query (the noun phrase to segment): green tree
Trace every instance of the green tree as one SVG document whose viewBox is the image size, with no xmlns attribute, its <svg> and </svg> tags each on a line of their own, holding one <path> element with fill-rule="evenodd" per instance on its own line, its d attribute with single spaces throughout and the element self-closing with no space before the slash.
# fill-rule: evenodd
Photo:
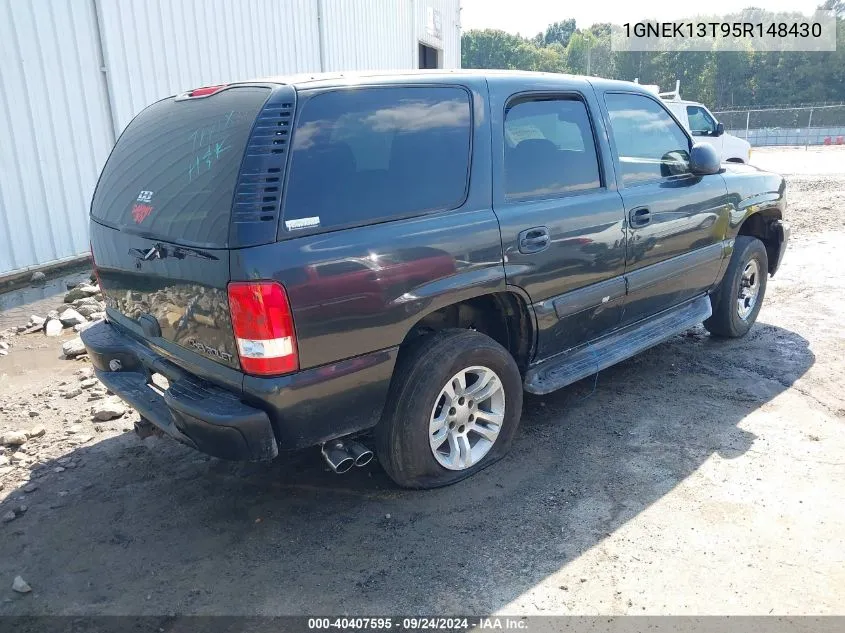
<svg viewBox="0 0 845 633">
<path fill-rule="evenodd" d="M 570 39 L 576 30 L 576 21 L 573 19 L 568 19 L 563 21 L 554 23 L 548 26 L 544 32 L 542 44 L 547 46 L 556 43 L 560 44 L 564 49 L 568 46 Z"/>
<path fill-rule="evenodd" d="M 596 42 L 596 38 L 588 32 L 576 31 L 570 39 L 565 51 L 565 60 L 567 68 L 573 73 L 587 75 L 591 74 L 592 68 L 592 49 Z"/>
<path fill-rule="evenodd" d="M 737 51 L 715 50 L 711 51 L 671 50 L 652 52 L 612 52 L 611 47 L 611 25 L 607 23 L 595 24 L 584 30 L 576 29 L 575 20 L 567 19 L 553 23 L 543 32 L 529 38 L 494 30 L 468 31 L 462 36 L 462 65 L 467 68 L 497 68 L 576 73 L 627 80 L 639 79 L 640 83 L 658 85 L 665 90 L 673 88 L 676 80 L 681 80 L 682 97 L 703 102 L 713 107 L 742 106 L 758 106 L 845 101 L 845 0 L 825 0 L 820 8 L 838 12 L 837 49 L 831 52 L 752 51 L 750 47 Z M 777 14 L 757 9 L 761 20 L 774 18 Z M 733 16 L 723 16 L 729 22 Z"/>
</svg>

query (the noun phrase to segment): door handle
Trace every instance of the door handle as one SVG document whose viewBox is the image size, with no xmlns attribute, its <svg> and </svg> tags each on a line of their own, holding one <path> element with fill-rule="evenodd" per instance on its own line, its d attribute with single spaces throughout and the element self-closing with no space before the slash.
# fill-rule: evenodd
<svg viewBox="0 0 845 633">
<path fill-rule="evenodd" d="M 651 219 L 650 210 L 646 207 L 640 207 L 631 210 L 629 214 L 629 223 L 632 228 L 637 228 L 645 226 L 649 224 Z"/>
<path fill-rule="evenodd" d="M 521 231 L 518 235 L 518 249 L 520 253 L 527 254 L 536 253 L 546 249 L 551 243 L 549 231 L 547 227 L 535 227 Z"/>
</svg>

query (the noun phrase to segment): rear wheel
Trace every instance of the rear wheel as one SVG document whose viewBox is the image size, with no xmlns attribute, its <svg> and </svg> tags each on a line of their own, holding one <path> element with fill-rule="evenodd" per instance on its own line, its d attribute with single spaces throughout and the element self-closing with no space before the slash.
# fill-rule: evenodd
<svg viewBox="0 0 845 633">
<path fill-rule="evenodd" d="M 740 236 L 735 239 L 734 250 L 730 262 L 718 290 L 713 297 L 713 315 L 703 323 L 705 328 L 714 335 L 731 338 L 743 337 L 755 322 L 761 308 L 766 289 L 768 265 L 766 248 L 759 239 L 749 236 Z"/>
<path fill-rule="evenodd" d="M 457 482 L 498 460 L 507 452 L 518 426 L 522 408 L 522 386 L 520 373 L 511 354 L 491 338 L 475 331 L 454 329 L 439 332 L 422 338 L 402 355 L 394 373 L 394 380 L 383 417 L 376 430 L 378 457 L 389 476 L 401 486 L 413 488 L 433 488 Z"/>
</svg>

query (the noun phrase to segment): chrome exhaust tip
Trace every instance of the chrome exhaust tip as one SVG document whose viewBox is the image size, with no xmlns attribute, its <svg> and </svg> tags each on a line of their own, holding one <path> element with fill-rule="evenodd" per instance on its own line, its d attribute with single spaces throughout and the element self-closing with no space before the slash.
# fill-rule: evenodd
<svg viewBox="0 0 845 633">
<path fill-rule="evenodd" d="M 374 452 L 358 442 L 348 442 L 347 447 L 349 454 L 354 458 L 354 465 L 357 467 L 365 466 L 373 460 Z"/>
<path fill-rule="evenodd" d="M 340 474 L 347 472 L 354 466 L 356 462 L 354 458 L 347 449 L 343 442 L 335 440 L 322 445 L 321 449 L 321 453 L 325 461 L 335 473 Z"/>
</svg>

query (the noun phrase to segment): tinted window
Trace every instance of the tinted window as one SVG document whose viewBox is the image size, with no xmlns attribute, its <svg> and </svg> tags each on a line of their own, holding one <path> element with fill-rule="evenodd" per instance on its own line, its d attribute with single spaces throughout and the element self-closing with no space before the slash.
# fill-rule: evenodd
<svg viewBox="0 0 845 633">
<path fill-rule="evenodd" d="M 689 169 L 689 140 L 680 127 L 661 105 L 646 96 L 630 94 L 607 94 L 605 98 L 610 117 L 612 133 L 620 160 L 623 183 L 627 185 L 687 173 Z"/>
<path fill-rule="evenodd" d="M 243 154 L 255 118 L 269 95 L 269 88 L 232 88 L 209 97 L 183 100 L 165 99 L 145 109 L 131 122 L 119 139 L 105 166 L 93 199 L 92 216 L 118 228 L 131 227 L 140 232 L 176 242 L 223 247 L 227 245 L 233 195 Z"/>
<path fill-rule="evenodd" d="M 505 181 L 506 197 L 511 200 L 545 197 L 600 187 L 599 168 L 591 126 L 585 104 L 578 100 L 539 100 L 520 102 L 507 109 L 505 123 Z"/>
<path fill-rule="evenodd" d="M 300 225 L 327 227 L 378 220 L 432 210 L 456 208 L 464 201 L 468 177 L 471 130 L 469 94 L 462 89 L 449 87 L 404 87 L 343 90 L 316 95 L 305 103 L 299 116 L 293 138 L 293 152 L 284 210 L 285 227 L 291 230 L 298 220 L 307 220 Z"/>
<path fill-rule="evenodd" d="M 710 135 L 715 132 L 716 124 L 714 120 L 710 115 L 708 111 L 699 106 L 688 106 L 686 107 L 691 132 L 695 135 Z"/>
</svg>

